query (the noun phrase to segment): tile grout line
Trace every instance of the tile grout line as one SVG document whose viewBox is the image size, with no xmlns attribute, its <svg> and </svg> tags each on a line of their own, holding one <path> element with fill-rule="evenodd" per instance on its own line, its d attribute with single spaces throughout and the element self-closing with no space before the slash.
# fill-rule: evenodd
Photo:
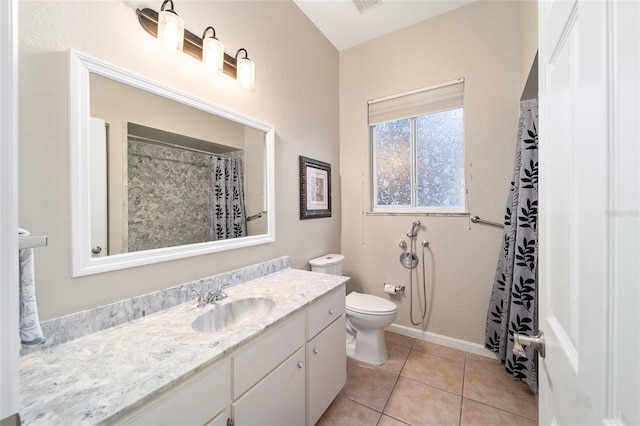
<svg viewBox="0 0 640 426">
<path fill-rule="evenodd" d="M 403 423 L 405 422 L 392 416 L 385 414 L 385 410 L 398 383 L 400 377 L 408 359 L 412 351 L 415 344 L 415 339 L 414 339 L 404 360 L 398 374 L 396 375 L 396 379 L 387 399 L 382 409 L 380 417 L 377 424 L 379 424 L 382 419 L 382 416 L 387 416 Z M 396 346 L 404 347 L 400 345 Z"/>
<path fill-rule="evenodd" d="M 536 418 L 532 418 L 526 415 L 524 415 L 519 411 L 510 408 L 506 408 L 502 406 L 495 405 L 495 402 L 490 402 L 492 403 L 482 401 L 470 396 L 466 398 L 463 393 L 463 400 L 467 399 L 481 405 L 506 413 L 520 417 L 529 420 L 536 422 L 539 420 Z M 486 366 L 474 365 L 468 364 L 473 367 L 480 369 L 488 374 L 492 376 L 503 376 L 504 372 L 502 371 L 497 372 L 486 368 Z M 513 382 L 518 382 L 525 383 L 521 381 L 513 378 Z M 466 366 L 467 366 L 465 361 L 465 376 L 466 374 Z M 536 397 L 536 405 L 537 403 L 537 395 Z M 464 381 L 463 383 L 463 389 L 464 387 Z M 465 357 L 466 360 L 466 354 Z"/>
<path fill-rule="evenodd" d="M 519 417 L 523 419 L 529 420 L 537 423 L 537 419 L 533 419 L 527 416 L 520 414 L 515 413 L 511 411 L 498 407 L 479 401 L 469 398 L 465 398 L 463 399 L 468 399 L 473 402 L 477 404 L 482 405 L 489 408 L 500 411 L 507 414 Z"/>
<path fill-rule="evenodd" d="M 384 413 L 384 412 L 398 383 L 399 379 L 408 359 L 413 349 L 414 348 L 410 348 L 406 358 L 405 358 L 401 368 L 400 369 L 399 373 L 397 374 L 396 379 L 387 399 L 382 409 L 380 419 Z"/>
<path fill-rule="evenodd" d="M 462 415 L 464 400 L 465 399 L 464 394 L 464 390 L 466 378 L 467 357 L 467 353 L 465 351 L 463 370 L 462 384 L 461 395 L 461 401 L 459 414 L 458 425 L 461 426 L 462 424 Z"/>
</svg>

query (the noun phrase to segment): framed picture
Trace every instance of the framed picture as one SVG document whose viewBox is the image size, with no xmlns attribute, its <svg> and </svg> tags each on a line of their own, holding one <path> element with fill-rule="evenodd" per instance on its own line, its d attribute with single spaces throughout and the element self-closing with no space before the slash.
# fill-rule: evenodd
<svg viewBox="0 0 640 426">
<path fill-rule="evenodd" d="M 331 165 L 320 161 L 301 156 L 299 157 L 300 177 L 300 219 L 305 219 L 327 217 L 331 217 Z"/>
</svg>

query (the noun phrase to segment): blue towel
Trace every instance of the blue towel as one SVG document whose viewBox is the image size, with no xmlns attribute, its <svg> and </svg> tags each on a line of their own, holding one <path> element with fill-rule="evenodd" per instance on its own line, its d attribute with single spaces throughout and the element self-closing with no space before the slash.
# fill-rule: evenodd
<svg viewBox="0 0 640 426">
<path fill-rule="evenodd" d="M 32 248 L 19 250 L 19 281 L 20 287 L 19 291 L 20 309 L 20 336 L 22 344 L 33 345 L 43 343 L 44 339 L 43 333 L 40 325 L 37 308 L 35 293 L 34 266 L 34 257 Z M 18 235 L 29 235 L 28 231 L 20 229 Z"/>
</svg>

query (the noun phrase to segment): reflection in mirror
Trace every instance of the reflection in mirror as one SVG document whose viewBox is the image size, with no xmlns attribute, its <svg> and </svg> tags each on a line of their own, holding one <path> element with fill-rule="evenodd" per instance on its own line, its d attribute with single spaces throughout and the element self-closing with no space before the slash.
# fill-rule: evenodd
<svg viewBox="0 0 640 426">
<path fill-rule="evenodd" d="M 251 190 L 260 205 L 252 208 L 261 213 L 263 199 L 262 186 L 245 189 L 245 176 L 255 173 L 261 176 L 263 172 L 262 163 L 253 168 L 246 169 L 243 153 L 252 146 L 240 150 L 134 124 L 129 122 L 127 140 L 127 175 L 125 204 L 127 204 L 123 246 L 123 251 L 135 251 L 248 236 L 247 211 L 251 211 Z M 260 229 L 253 228 L 252 233 L 265 233 L 266 218 L 254 222 Z M 262 151 L 262 141 L 258 139 L 258 145 L 254 148 Z M 203 145 L 201 149 L 190 146 Z"/>
<path fill-rule="evenodd" d="M 274 241 L 273 176 L 273 127 L 222 109 L 71 50 L 72 172 L 74 276 L 99 272 Z"/>
<path fill-rule="evenodd" d="M 264 132 L 227 119 L 216 116 L 95 74 L 90 72 L 90 114 L 105 134 L 96 133 L 100 139 L 91 142 L 98 152 L 106 154 L 107 176 L 92 176 L 92 197 L 106 198 L 107 212 L 92 210 L 92 244 L 93 256 L 99 256 L 262 234 L 266 232 L 266 215 L 249 224 L 246 218 L 264 211 Z"/>
</svg>

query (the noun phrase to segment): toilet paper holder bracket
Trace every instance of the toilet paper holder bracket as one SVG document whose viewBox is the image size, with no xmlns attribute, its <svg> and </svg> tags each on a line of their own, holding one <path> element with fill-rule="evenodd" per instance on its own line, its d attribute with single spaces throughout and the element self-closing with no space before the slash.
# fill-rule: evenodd
<svg viewBox="0 0 640 426">
<path fill-rule="evenodd" d="M 383 288 L 388 294 L 389 290 L 393 289 L 393 293 L 404 292 L 405 290 L 405 286 L 403 285 L 394 286 L 393 284 L 389 283 L 385 283 L 383 284 Z"/>
</svg>

